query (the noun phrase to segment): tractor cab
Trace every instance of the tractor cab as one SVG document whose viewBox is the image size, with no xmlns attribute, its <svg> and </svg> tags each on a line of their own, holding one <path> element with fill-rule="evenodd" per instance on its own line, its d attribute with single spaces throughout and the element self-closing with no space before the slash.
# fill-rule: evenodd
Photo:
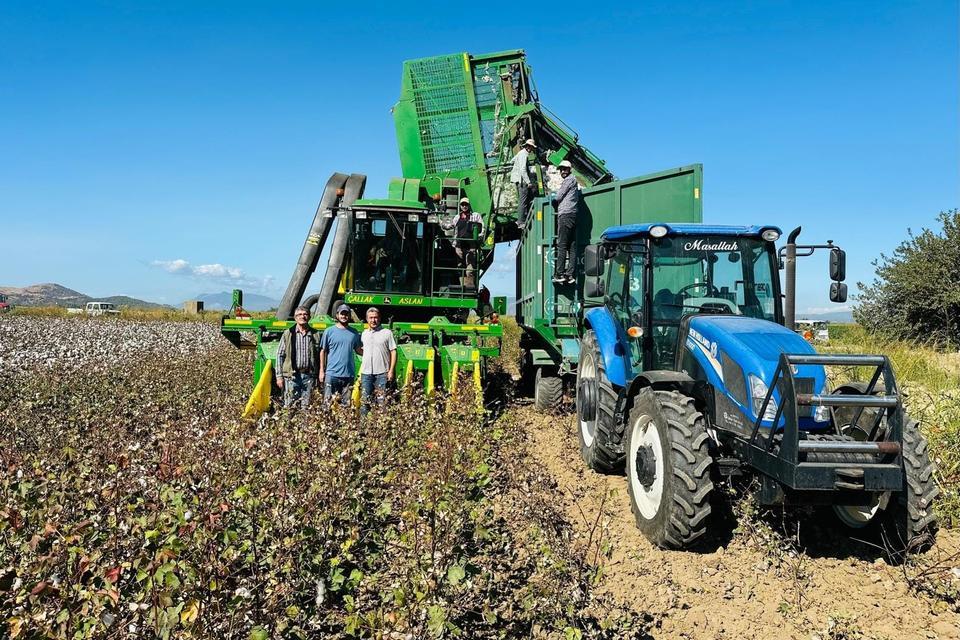
<svg viewBox="0 0 960 640">
<path fill-rule="evenodd" d="M 588 246 L 585 255 L 585 270 L 588 277 L 586 295 L 602 294 L 608 307 L 630 334 L 634 360 L 640 370 L 673 369 L 677 358 L 681 325 L 692 316 L 700 314 L 740 316 L 783 324 L 775 242 L 782 235 L 778 228 L 679 224 L 636 224 L 610 228 L 602 236 L 603 243 Z"/>
</svg>

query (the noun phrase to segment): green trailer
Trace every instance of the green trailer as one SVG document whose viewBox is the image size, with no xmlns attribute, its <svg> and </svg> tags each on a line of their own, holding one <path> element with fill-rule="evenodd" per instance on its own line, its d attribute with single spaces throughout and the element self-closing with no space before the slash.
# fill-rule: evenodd
<svg viewBox="0 0 960 640">
<path fill-rule="evenodd" d="M 524 376 L 533 383 L 535 405 L 542 410 L 554 408 L 561 399 L 565 388 L 573 382 L 579 357 L 583 315 L 586 308 L 604 304 L 603 299 L 584 297 L 582 277 L 573 285 L 553 283 L 557 218 L 549 198 L 541 198 L 534 202 L 534 213 L 523 232 L 516 263 L 516 320 L 523 330 L 521 345 L 524 356 Z M 581 261 L 585 245 L 599 242 L 601 233 L 609 227 L 646 222 L 679 222 L 698 223 L 702 221 L 702 165 L 696 164 L 647 175 L 583 188 L 577 228 L 577 261 Z"/>
</svg>

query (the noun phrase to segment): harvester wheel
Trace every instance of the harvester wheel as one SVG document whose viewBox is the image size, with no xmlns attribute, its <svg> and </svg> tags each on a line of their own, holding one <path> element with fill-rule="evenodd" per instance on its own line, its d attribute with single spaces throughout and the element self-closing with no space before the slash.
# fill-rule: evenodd
<svg viewBox="0 0 960 640">
<path fill-rule="evenodd" d="M 924 551 L 932 545 L 937 527 L 932 504 L 939 492 L 933 476 L 933 469 L 928 455 L 926 439 L 919 430 L 918 423 L 904 413 L 902 452 L 904 468 L 904 491 L 896 495 L 878 493 L 868 505 L 835 505 L 833 509 L 841 523 L 852 529 L 878 528 L 893 559 L 902 559 L 904 553 Z M 863 409 L 858 419 L 853 409 L 838 409 L 835 414 L 840 433 L 865 441 L 876 419 L 877 408 Z M 851 383 L 833 391 L 842 394 L 862 394 L 866 392 L 866 384 Z M 881 423 L 881 433 L 887 424 Z"/>
<path fill-rule="evenodd" d="M 537 410 L 541 412 L 546 412 L 555 411 L 560 407 L 563 396 L 563 383 L 562 378 L 544 373 L 544 367 L 539 367 L 536 369 L 534 391 L 534 405 Z"/>
<path fill-rule="evenodd" d="M 581 455 L 588 467 L 602 473 L 621 473 L 625 457 L 621 446 L 623 438 L 622 424 L 618 424 L 616 413 L 618 394 L 606 375 L 604 361 L 593 330 L 587 330 L 582 340 L 577 371 L 577 416 Z"/>
<path fill-rule="evenodd" d="M 709 451 L 710 442 L 703 415 L 696 409 L 693 399 L 679 392 L 643 389 L 637 397 L 630 414 L 626 437 L 628 491 L 632 509 L 639 529 L 654 544 L 662 548 L 675 549 L 687 548 L 705 533 L 711 509 L 710 496 L 714 487 L 711 477 L 712 458 Z"/>
</svg>

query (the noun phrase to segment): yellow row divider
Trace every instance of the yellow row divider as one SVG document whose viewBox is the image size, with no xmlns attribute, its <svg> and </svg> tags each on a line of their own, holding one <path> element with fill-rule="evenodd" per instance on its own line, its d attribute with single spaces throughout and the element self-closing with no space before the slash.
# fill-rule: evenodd
<svg viewBox="0 0 960 640">
<path fill-rule="evenodd" d="M 454 398 L 456 391 L 459 374 L 459 362 L 454 362 L 451 370 L 449 394 L 447 401 L 446 413 L 449 414 L 452 410 L 455 403 Z"/>
<path fill-rule="evenodd" d="M 355 408 L 359 408 L 361 403 L 361 391 L 360 384 L 361 376 L 357 375 L 352 391 L 351 396 L 351 400 L 352 404 Z"/>
<path fill-rule="evenodd" d="M 270 406 L 271 386 L 273 374 L 272 373 L 272 360 L 268 359 L 245 407 L 242 418 L 258 419 Z"/>
</svg>

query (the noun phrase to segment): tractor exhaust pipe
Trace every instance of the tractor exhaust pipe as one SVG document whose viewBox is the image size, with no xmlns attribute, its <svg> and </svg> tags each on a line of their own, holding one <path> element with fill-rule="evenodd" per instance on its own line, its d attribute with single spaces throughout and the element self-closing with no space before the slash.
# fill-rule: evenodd
<svg viewBox="0 0 960 640">
<path fill-rule="evenodd" d="M 352 225 L 352 211 L 348 209 L 337 214 L 338 221 L 337 227 L 331 247 L 327 268 L 317 302 L 317 314 L 329 314 L 339 282 L 343 274 L 344 266 Z M 355 200 L 361 197 L 365 186 L 366 176 L 361 174 L 353 174 L 347 179 L 341 204 L 341 210 L 352 206 Z"/>
<path fill-rule="evenodd" d="M 784 313 L 784 326 L 792 331 L 795 329 L 796 285 L 796 265 L 797 251 L 796 240 L 801 231 L 801 227 L 797 227 L 789 234 L 785 248 L 784 264 L 785 270 L 785 290 Z"/>
<path fill-rule="evenodd" d="M 339 198 L 344 195 L 343 188 L 348 179 L 346 174 L 334 173 L 328 180 L 315 214 L 313 221 L 293 274 L 279 305 L 276 317 L 281 320 L 292 319 L 294 311 L 301 299 L 311 276 L 316 268 L 320 252 L 326 241 L 332 221 L 332 216 L 327 218 L 326 213 L 336 207 Z"/>
</svg>

